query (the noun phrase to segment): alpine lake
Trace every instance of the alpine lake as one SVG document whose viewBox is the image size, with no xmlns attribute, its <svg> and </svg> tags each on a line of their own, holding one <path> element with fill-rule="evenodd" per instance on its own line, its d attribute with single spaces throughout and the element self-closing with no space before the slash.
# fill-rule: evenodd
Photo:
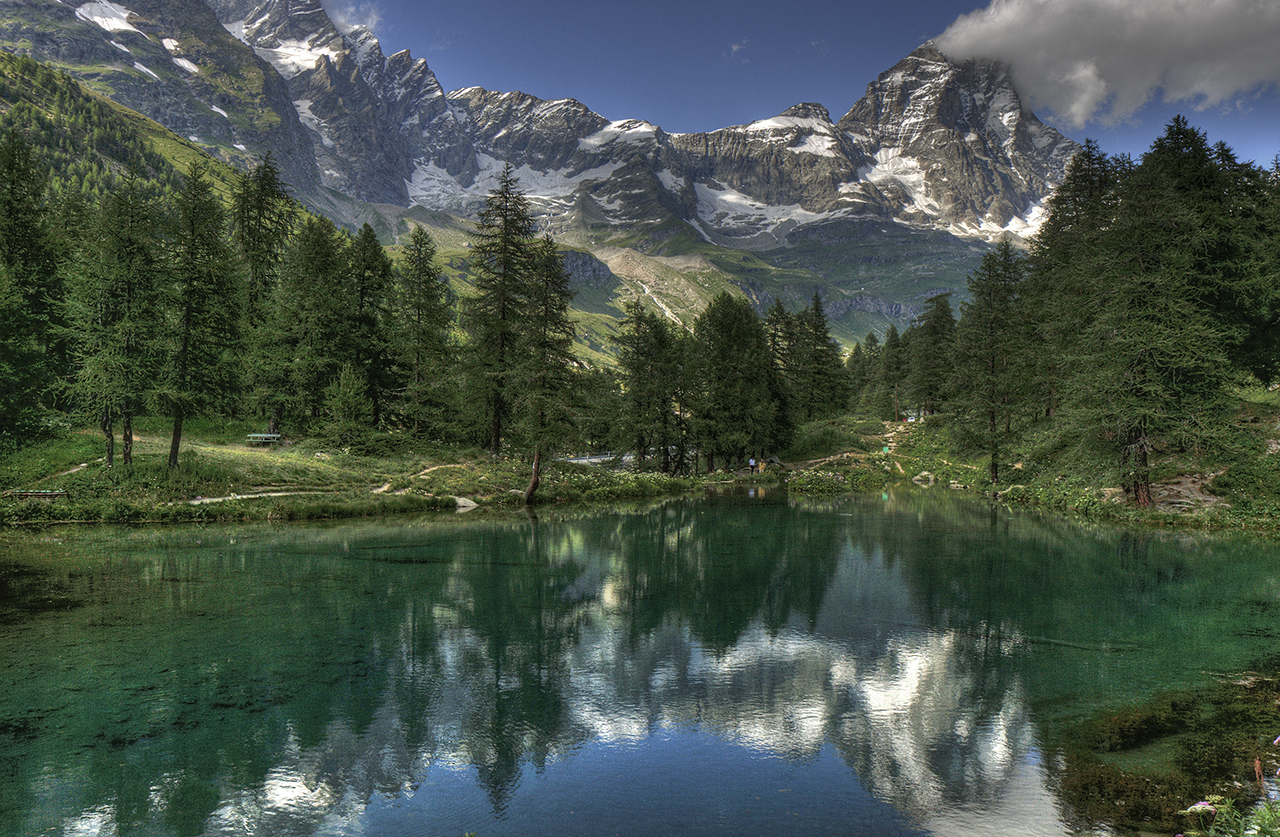
<svg viewBox="0 0 1280 837">
<path fill-rule="evenodd" d="M 1280 618 L 1280 543 L 1243 536 L 1119 528 L 1023 512 L 934 489 L 820 499 L 756 490 L 583 510 L 552 509 L 533 515 L 441 514 L 355 523 L 154 528 L 62 527 L 0 536 L 0 835 L 251 835 L 654 837 L 658 835 L 843 835 L 973 837 L 1127 833 L 1085 815 L 1069 794 L 1088 786 L 1062 741 L 1110 716 L 1120 738 L 1159 714 L 1133 707 L 1171 705 L 1276 658 Z M 1119 739 L 1089 770 L 1127 759 L 1179 759 L 1163 743 L 1127 750 Z M 1280 687 L 1263 681 L 1261 703 L 1273 707 Z"/>
</svg>

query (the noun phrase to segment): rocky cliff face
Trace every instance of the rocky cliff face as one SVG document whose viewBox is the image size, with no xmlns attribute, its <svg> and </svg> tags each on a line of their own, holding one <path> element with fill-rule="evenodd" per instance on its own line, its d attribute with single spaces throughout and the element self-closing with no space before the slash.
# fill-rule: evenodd
<svg viewBox="0 0 1280 837">
<path fill-rule="evenodd" d="M 407 50 L 385 58 L 374 35 L 361 26 L 340 34 L 317 0 L 208 0 L 223 25 L 268 62 L 284 77 L 298 116 L 311 134 L 320 178 L 325 186 L 364 201 L 408 205 L 406 181 L 411 170 L 418 127 L 444 111 L 444 94 L 424 60 L 413 60 Z"/>
</svg>

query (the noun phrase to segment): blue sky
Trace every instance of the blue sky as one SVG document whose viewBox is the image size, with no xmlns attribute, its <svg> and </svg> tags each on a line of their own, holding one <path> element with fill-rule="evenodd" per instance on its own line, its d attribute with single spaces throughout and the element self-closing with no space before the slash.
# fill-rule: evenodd
<svg viewBox="0 0 1280 837">
<path fill-rule="evenodd" d="M 388 54 L 405 48 L 426 59 L 446 91 L 473 85 L 501 91 L 520 90 L 543 99 L 574 98 L 608 119 L 643 118 L 671 132 L 706 131 L 772 116 L 799 102 L 819 102 L 838 120 L 865 92 L 866 85 L 927 39 L 939 38 L 949 51 L 1005 60 L 1013 67 L 1018 88 L 1040 118 L 1075 139 L 1095 138 L 1106 153 L 1140 155 L 1174 115 L 1182 112 L 1213 141 L 1227 142 L 1241 158 L 1269 166 L 1280 149 L 1280 8 L 1279 0 L 994 0 L 988 5 L 970 0 L 835 0 L 662 0 L 625 4 L 588 3 L 581 0 L 329 0 L 330 14 L 347 22 L 370 25 Z"/>
</svg>

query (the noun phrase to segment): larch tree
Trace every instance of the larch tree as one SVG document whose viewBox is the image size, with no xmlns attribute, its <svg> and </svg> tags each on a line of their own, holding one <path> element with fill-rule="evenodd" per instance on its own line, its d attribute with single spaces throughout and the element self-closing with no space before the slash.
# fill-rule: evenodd
<svg viewBox="0 0 1280 837">
<path fill-rule="evenodd" d="M 455 372 L 456 349 L 451 332 L 453 313 L 451 294 L 444 272 L 436 260 L 437 247 L 431 236 L 423 227 L 415 226 L 402 252 L 402 261 L 396 276 L 394 299 L 393 336 L 394 353 L 403 385 L 400 410 L 416 431 L 426 428 L 437 430 L 443 426 L 450 408 L 449 379 Z"/>
<path fill-rule="evenodd" d="M 43 396 L 54 382 L 57 370 L 52 349 L 61 318 L 54 302 L 62 295 L 49 226 L 49 213 L 45 198 L 46 174 L 22 133 L 13 128 L 0 139 L 0 443 L 16 443 L 35 435 L 41 417 Z"/>
<path fill-rule="evenodd" d="M 913 336 L 910 342 L 905 385 L 909 400 L 920 416 L 932 415 L 940 411 L 948 396 L 955 377 L 953 350 L 953 342 L 956 323 L 950 303 L 950 294 L 940 294 L 927 299 L 924 310 L 912 324 Z"/>
<path fill-rule="evenodd" d="M 713 299 L 694 324 L 700 390 L 694 411 L 695 427 L 694 434 L 707 458 L 708 470 L 714 470 L 717 459 L 726 463 L 741 462 L 749 456 L 760 458 L 789 444 L 794 434 L 794 428 L 784 407 L 781 378 L 768 348 L 768 339 L 764 325 L 748 301 L 722 292 Z"/>
<path fill-rule="evenodd" d="M 1075 368 L 1066 397 L 1067 426 L 1117 455 L 1122 484 L 1137 505 L 1152 506 L 1152 457 L 1156 451 L 1170 447 L 1184 450 L 1203 445 L 1224 421 L 1231 338 L 1215 314 L 1200 260 L 1214 232 L 1166 169 L 1143 161 L 1120 185 L 1116 212 L 1103 235 L 1098 236 L 1095 260 L 1100 278 L 1095 312 L 1074 352 Z"/>
<path fill-rule="evenodd" d="M 225 236 L 226 214 L 209 181 L 207 164 L 193 163 L 175 202 L 175 222 L 170 263 L 172 280 L 166 361 L 153 396 L 160 409 L 173 418 L 168 467 L 176 469 L 185 418 L 221 409 L 239 388 L 239 370 L 235 353 L 240 344 L 242 285 L 238 264 Z"/>
<path fill-rule="evenodd" d="M 347 360 L 355 365 L 364 377 L 372 413 L 371 423 L 376 426 L 382 422 L 389 395 L 395 387 L 389 332 L 389 311 L 394 276 L 393 263 L 381 245 L 373 228 L 365 223 L 348 247 L 348 272 L 350 287 L 347 297 L 351 304 L 347 325 L 350 356 Z"/>
<path fill-rule="evenodd" d="M 259 353 L 255 361 L 259 377 L 259 402 L 269 411 L 274 428 L 283 412 L 316 420 L 323 414 L 326 389 L 336 380 L 344 363 L 351 363 L 355 356 L 350 318 L 354 307 L 349 279 L 348 238 L 326 219 L 310 216 L 299 227 L 283 260 L 266 339 L 259 342 Z"/>
<path fill-rule="evenodd" d="M 75 255 L 70 271 L 66 308 L 67 329 L 76 341 L 73 351 L 77 369 L 70 390 L 79 409 L 95 418 L 103 434 L 107 466 L 114 464 L 114 427 L 117 420 L 121 425 L 123 462 L 131 465 L 133 439 L 132 422 L 151 392 L 159 369 L 162 306 L 158 295 L 167 278 L 157 203 L 131 175 L 102 201 L 93 230 Z"/>
<path fill-rule="evenodd" d="M 298 209 L 290 195 L 269 152 L 259 164 L 239 177 L 233 189 L 231 201 L 231 230 L 232 238 L 247 267 L 247 294 L 245 312 L 251 326 L 258 327 L 266 318 L 266 307 L 271 303 L 279 275 L 279 269 L 286 245 L 298 215 Z"/>
</svg>

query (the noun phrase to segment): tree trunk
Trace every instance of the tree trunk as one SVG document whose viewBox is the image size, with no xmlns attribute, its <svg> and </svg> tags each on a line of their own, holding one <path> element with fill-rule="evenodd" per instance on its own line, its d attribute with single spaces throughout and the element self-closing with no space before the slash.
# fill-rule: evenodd
<svg viewBox="0 0 1280 837">
<path fill-rule="evenodd" d="M 526 505 L 530 504 L 540 484 L 541 470 L 541 455 L 540 450 L 535 450 L 531 479 L 529 484 L 524 494 L 524 498 Z"/>
<path fill-rule="evenodd" d="M 100 419 L 100 428 L 104 436 L 105 444 L 105 455 L 106 467 L 111 468 L 114 464 L 115 440 L 111 418 L 109 413 L 104 412 Z"/>
<path fill-rule="evenodd" d="M 178 461 L 180 445 L 182 435 L 184 418 L 183 412 L 180 409 L 175 411 L 168 463 L 168 469 L 173 470 L 178 467 Z"/>
<path fill-rule="evenodd" d="M 496 458 L 501 455 L 502 423 L 502 411 L 504 407 L 504 402 L 501 396 L 497 395 L 494 400 L 493 414 L 490 429 L 490 437 L 488 445 L 492 456 Z"/>
<path fill-rule="evenodd" d="M 1149 478 L 1149 469 L 1148 455 L 1145 447 L 1139 447 L 1135 455 L 1134 494 L 1134 498 L 1137 505 L 1142 508 L 1150 508 L 1154 505 Z"/>
<path fill-rule="evenodd" d="M 134 437 L 132 431 L 132 413 L 126 412 L 122 418 L 122 461 L 126 466 L 132 464 L 132 458 Z"/>
</svg>

